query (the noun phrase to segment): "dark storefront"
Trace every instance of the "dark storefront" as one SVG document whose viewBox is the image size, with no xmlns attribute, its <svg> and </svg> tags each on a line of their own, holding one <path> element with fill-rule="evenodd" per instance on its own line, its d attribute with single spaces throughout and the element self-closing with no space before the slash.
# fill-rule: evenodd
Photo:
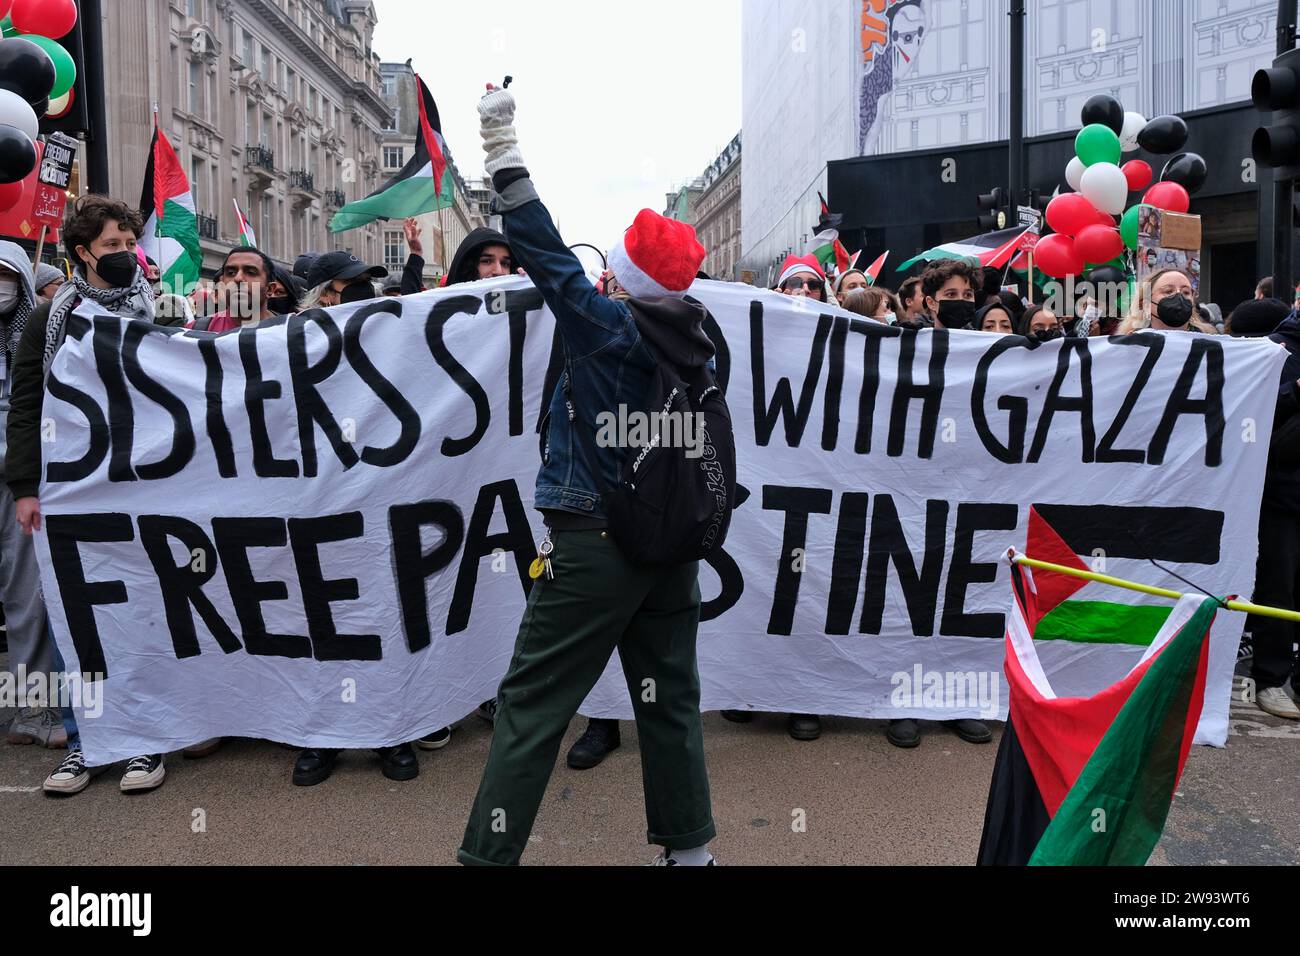
<svg viewBox="0 0 1300 956">
<path fill-rule="evenodd" d="M 1007 182 L 1007 143 L 999 143 L 834 161 L 828 167 L 828 204 L 844 217 L 842 232 L 849 249 L 863 248 L 871 258 L 888 248 L 892 257 L 881 283 L 895 288 L 903 276 L 892 269 L 917 253 L 942 243 L 979 233 L 977 196 Z M 1260 222 L 1260 194 L 1249 159 L 1251 134 L 1261 123 L 1261 115 L 1247 103 L 1183 114 L 1190 129 L 1186 149 L 1202 154 L 1209 168 L 1209 180 L 1193 198 L 1191 212 L 1202 216 L 1203 299 L 1219 303 L 1226 312 L 1253 293 L 1257 277 L 1268 273 L 1270 221 Z M 1026 140 L 1026 178 L 1029 186 L 1048 196 L 1058 187 L 1065 191 L 1064 169 L 1074 154 L 1074 131 Z M 1125 154 L 1124 161 L 1139 157 L 1152 165 L 1156 178 L 1169 158 L 1140 152 Z M 1272 173 L 1265 168 L 1258 178 L 1271 183 Z M 1266 189 L 1264 209 L 1271 216 L 1271 200 Z"/>
</svg>

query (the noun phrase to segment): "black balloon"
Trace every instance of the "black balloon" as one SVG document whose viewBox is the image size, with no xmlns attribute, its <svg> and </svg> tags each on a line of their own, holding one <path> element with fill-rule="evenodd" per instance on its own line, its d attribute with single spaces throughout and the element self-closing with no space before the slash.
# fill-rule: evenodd
<svg viewBox="0 0 1300 956">
<path fill-rule="evenodd" d="M 1177 115 L 1164 115 L 1152 119 L 1138 135 L 1137 142 L 1141 148 L 1158 155 L 1175 153 L 1182 149 L 1188 138 L 1187 124 Z"/>
<path fill-rule="evenodd" d="M 1087 100 L 1082 110 L 1081 119 L 1084 126 L 1099 124 L 1107 126 L 1118 136 L 1122 134 L 1124 119 L 1124 110 L 1121 104 L 1115 98 L 1105 94 L 1097 94 Z"/>
<path fill-rule="evenodd" d="M 36 166 L 37 158 L 34 142 L 22 131 L 9 125 L 0 125 L 0 184 L 7 184 L 20 181 L 27 177 Z"/>
<path fill-rule="evenodd" d="M 0 39 L 0 88 L 14 92 L 30 104 L 36 104 L 47 98 L 53 87 L 56 79 L 56 71 L 52 59 L 41 47 L 31 41 L 16 37 Z"/>
<path fill-rule="evenodd" d="M 1125 281 L 1126 276 L 1122 269 L 1112 266 L 1104 266 L 1093 270 L 1087 274 L 1087 280 L 1095 284 L 1104 283 L 1117 283 Z"/>
<path fill-rule="evenodd" d="M 1204 185 L 1208 176 L 1208 170 L 1204 159 L 1198 154 L 1186 152 L 1174 156 L 1166 165 L 1161 175 L 1161 181 L 1170 181 L 1183 186 L 1189 194 L 1194 194 Z"/>
</svg>

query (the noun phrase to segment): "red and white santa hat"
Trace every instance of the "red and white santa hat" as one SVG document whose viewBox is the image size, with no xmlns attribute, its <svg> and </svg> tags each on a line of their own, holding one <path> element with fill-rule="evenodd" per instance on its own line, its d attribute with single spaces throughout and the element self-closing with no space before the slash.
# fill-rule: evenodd
<svg viewBox="0 0 1300 956">
<path fill-rule="evenodd" d="M 816 257 L 810 254 L 802 257 L 789 256 L 782 265 L 780 274 L 775 286 L 778 288 L 789 279 L 800 274 L 809 273 L 825 281 L 826 275 Z"/>
<path fill-rule="evenodd" d="M 695 229 L 690 225 L 664 217 L 648 209 L 642 209 L 622 239 L 609 253 L 609 268 L 620 285 L 634 298 L 680 297 L 691 287 L 706 256 L 706 251 L 697 239 Z"/>
</svg>

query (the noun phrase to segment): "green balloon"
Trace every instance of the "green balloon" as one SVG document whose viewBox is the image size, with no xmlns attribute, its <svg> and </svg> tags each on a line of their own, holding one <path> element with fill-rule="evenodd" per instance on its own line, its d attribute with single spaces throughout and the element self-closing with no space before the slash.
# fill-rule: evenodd
<svg viewBox="0 0 1300 956">
<path fill-rule="evenodd" d="M 1126 247 L 1131 250 L 1136 250 L 1138 246 L 1138 235 L 1140 210 L 1144 208 L 1152 208 L 1143 204 L 1136 204 L 1124 213 L 1120 226 L 1120 233 Z"/>
<path fill-rule="evenodd" d="M 75 62 L 68 50 L 57 41 L 43 36 L 36 35 L 20 34 L 22 38 L 37 44 L 49 55 L 54 64 L 56 72 L 55 82 L 49 94 L 51 100 L 61 97 L 71 89 L 75 82 L 77 73 Z"/>
<path fill-rule="evenodd" d="M 1083 128 L 1076 137 L 1075 147 L 1077 156 L 1086 167 L 1099 163 L 1112 163 L 1118 165 L 1122 155 L 1121 143 L 1118 136 L 1107 126 L 1100 124 L 1091 124 Z"/>
<path fill-rule="evenodd" d="M 0 22 L 0 34 L 6 37 L 15 35 L 18 31 L 14 28 L 9 16 L 5 16 Z"/>
</svg>

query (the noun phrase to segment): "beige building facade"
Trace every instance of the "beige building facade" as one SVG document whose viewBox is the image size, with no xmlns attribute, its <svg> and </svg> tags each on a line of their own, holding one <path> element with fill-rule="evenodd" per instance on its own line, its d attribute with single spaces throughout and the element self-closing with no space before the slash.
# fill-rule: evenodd
<svg viewBox="0 0 1300 956">
<path fill-rule="evenodd" d="M 288 265 L 302 252 L 346 249 L 371 262 L 383 261 L 382 223 L 338 234 L 328 233 L 328 221 L 341 205 L 366 196 L 383 182 L 382 138 L 394 119 L 382 95 L 379 57 L 370 49 L 377 16 L 371 0 L 114 0 L 104 5 L 104 23 L 110 183 L 111 193 L 133 203 L 140 197 L 155 111 L 189 178 L 199 218 L 206 276 L 238 240 L 235 200 L 253 226 L 260 249 Z"/>
<path fill-rule="evenodd" d="M 695 226 L 699 240 L 708 251 L 703 270 L 713 278 L 725 281 L 740 281 L 739 263 L 741 252 L 741 137 L 739 132 L 703 174 L 703 189 L 695 203 Z"/>
</svg>

